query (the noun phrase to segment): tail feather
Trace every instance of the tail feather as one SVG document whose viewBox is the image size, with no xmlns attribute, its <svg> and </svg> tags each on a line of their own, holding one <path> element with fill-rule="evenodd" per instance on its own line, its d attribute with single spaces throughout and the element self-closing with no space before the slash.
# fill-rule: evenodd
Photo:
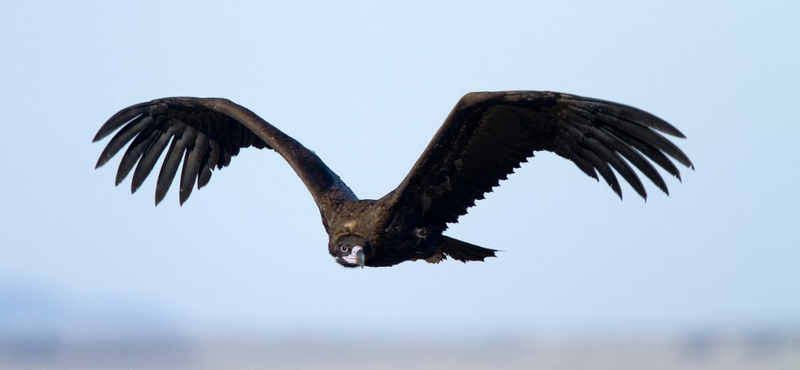
<svg viewBox="0 0 800 370">
<path fill-rule="evenodd" d="M 443 235 L 439 242 L 438 248 L 444 254 L 452 258 L 462 262 L 475 261 L 484 261 L 485 258 L 490 257 L 496 257 L 495 253 L 497 250 L 482 247 L 465 242 Z"/>
</svg>

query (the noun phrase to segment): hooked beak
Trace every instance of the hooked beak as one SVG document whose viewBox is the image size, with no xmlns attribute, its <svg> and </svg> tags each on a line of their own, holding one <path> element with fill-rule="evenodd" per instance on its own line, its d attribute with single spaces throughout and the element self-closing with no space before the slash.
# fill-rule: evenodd
<svg viewBox="0 0 800 370">
<path fill-rule="evenodd" d="M 349 255 L 342 257 L 344 261 L 353 265 L 357 265 L 363 268 L 365 263 L 364 253 L 363 251 L 363 247 L 359 246 L 354 246 L 351 251 Z"/>
</svg>

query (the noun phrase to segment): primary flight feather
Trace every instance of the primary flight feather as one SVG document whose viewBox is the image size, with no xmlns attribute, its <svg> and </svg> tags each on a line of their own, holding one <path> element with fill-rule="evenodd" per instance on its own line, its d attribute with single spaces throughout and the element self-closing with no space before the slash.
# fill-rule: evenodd
<svg viewBox="0 0 800 370">
<path fill-rule="evenodd" d="M 419 159 L 398 187 L 378 200 L 360 200 L 334 172 L 314 153 L 249 110 L 226 99 L 182 97 L 164 98 L 130 106 L 113 115 L 99 130 L 93 141 L 98 141 L 117 131 L 100 155 L 96 167 L 102 166 L 127 145 L 117 170 L 116 185 L 133 171 L 131 189 L 134 193 L 152 171 L 161 155 L 166 153 L 156 183 L 156 204 L 163 200 L 180 167 L 180 204 L 187 200 L 196 184 L 198 189 L 209 183 L 213 170 L 226 167 L 241 148 L 253 147 L 273 149 L 288 162 L 309 190 L 321 213 L 323 224 L 329 236 L 328 252 L 343 266 L 391 266 L 405 261 L 422 259 L 436 263 L 448 256 L 464 262 L 494 257 L 496 250 L 478 246 L 442 235 L 448 223 L 455 223 L 469 208 L 537 151 L 551 151 L 569 160 L 590 177 L 605 180 L 617 195 L 623 197 L 617 173 L 644 199 L 648 194 L 632 166 L 667 194 L 667 185 L 653 163 L 680 180 L 680 173 L 673 161 L 693 169 L 690 159 L 662 134 L 684 137 L 675 127 L 653 115 L 633 107 L 606 101 L 553 92 L 521 91 L 469 93 L 460 99 Z"/>
</svg>

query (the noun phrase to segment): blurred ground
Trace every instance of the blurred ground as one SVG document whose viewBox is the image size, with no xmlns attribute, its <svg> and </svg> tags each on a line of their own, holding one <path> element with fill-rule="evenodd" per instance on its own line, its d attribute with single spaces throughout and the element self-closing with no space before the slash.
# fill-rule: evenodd
<svg viewBox="0 0 800 370">
<path fill-rule="evenodd" d="M 754 330 L 732 333 L 702 331 L 657 337 L 646 336 L 540 339 L 493 338 L 485 341 L 452 339 L 444 341 L 420 343 L 409 339 L 399 340 L 349 339 L 345 340 L 299 339 L 272 340 L 240 338 L 228 339 L 189 340 L 184 338 L 68 340 L 48 337 L 4 339 L 0 344 L 0 369 L 304 369 L 615 369 L 619 370 L 630 369 L 736 369 L 759 370 L 800 369 L 800 331 Z"/>
</svg>

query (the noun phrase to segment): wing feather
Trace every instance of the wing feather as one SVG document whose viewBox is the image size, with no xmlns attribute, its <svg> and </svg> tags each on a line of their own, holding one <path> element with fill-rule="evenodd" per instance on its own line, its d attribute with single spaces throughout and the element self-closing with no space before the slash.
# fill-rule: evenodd
<svg viewBox="0 0 800 370">
<path fill-rule="evenodd" d="M 202 169 L 198 175 L 198 190 L 208 184 L 212 175 L 212 169 L 216 166 L 220 156 L 220 148 L 219 144 L 215 141 L 209 140 L 208 149 L 204 163 Z"/>
<path fill-rule="evenodd" d="M 184 155 L 190 143 L 193 143 L 196 137 L 196 130 L 187 130 L 180 135 L 174 136 L 163 162 L 162 167 L 157 180 L 156 189 L 156 196 L 155 200 L 157 205 L 165 197 L 173 181 L 179 166 L 184 158 Z"/>
<path fill-rule="evenodd" d="M 607 131 L 624 140 L 649 159 L 657 164 L 668 173 L 680 180 L 681 180 L 679 169 L 661 150 L 622 131 L 609 127 Z M 693 166 L 689 166 L 689 168 L 693 168 Z"/>
<path fill-rule="evenodd" d="M 673 143 L 662 136 L 642 125 L 625 119 L 620 119 L 617 117 L 600 112 L 596 115 L 602 122 L 618 129 L 624 132 L 628 132 L 641 141 L 649 144 L 672 157 L 682 164 L 688 167 L 692 166 L 691 162 L 687 156 Z"/>
<path fill-rule="evenodd" d="M 193 146 L 187 149 L 185 153 L 184 162 L 182 168 L 180 184 L 180 192 L 179 196 L 181 205 L 185 202 L 191 194 L 195 183 L 199 177 L 202 157 L 207 153 L 208 147 L 208 137 L 204 134 L 200 132 L 197 132 L 195 142 L 191 144 Z"/>
<path fill-rule="evenodd" d="M 586 147 L 579 148 L 581 156 L 587 159 L 594 167 L 594 168 L 612 189 L 617 195 L 621 197 L 621 187 L 613 172 L 609 166 L 607 161 L 602 158 L 592 150 Z"/>
<path fill-rule="evenodd" d="M 127 123 L 136 117 L 141 115 L 150 110 L 150 103 L 141 103 L 129 107 L 118 112 L 108 119 L 101 127 L 95 136 L 92 141 L 97 142 Z"/>
<path fill-rule="evenodd" d="M 602 142 L 608 147 L 612 147 L 628 161 L 632 164 L 657 186 L 659 189 L 668 194 L 667 186 L 665 182 L 658 172 L 640 153 L 635 150 L 627 143 L 604 130 L 597 130 L 595 137 Z M 631 181 L 626 178 L 629 182 Z"/>
<path fill-rule="evenodd" d="M 563 128 L 570 132 L 574 136 L 580 138 L 583 142 L 579 145 L 588 149 L 582 157 L 586 157 L 591 153 L 590 161 L 596 169 L 599 165 L 603 168 L 607 168 L 606 164 L 610 164 L 634 189 L 637 193 L 646 198 L 646 192 L 643 185 L 631 168 L 618 155 L 615 151 L 609 148 L 608 143 L 596 138 L 602 135 L 602 131 L 591 128 L 586 129 L 587 132 L 591 132 L 591 136 L 585 134 L 575 127 L 567 125 Z M 613 172 L 609 171 L 602 171 L 601 174 L 608 182 L 609 178 L 613 179 L 609 184 L 620 197 L 622 196 L 620 187 Z"/>
<path fill-rule="evenodd" d="M 161 133 L 152 126 L 148 126 L 135 138 L 123 155 L 119 165 L 115 181 L 115 185 L 119 185 L 124 180 L 140 159 L 144 153 L 161 134 Z"/>
<path fill-rule="evenodd" d="M 115 155 L 134 137 L 140 133 L 152 123 L 152 118 L 141 115 L 137 117 L 122 129 L 111 139 L 98 159 L 95 168 L 98 168 L 106 163 L 109 159 Z"/>
<path fill-rule="evenodd" d="M 131 192 L 135 193 L 152 171 L 167 146 L 175 135 L 179 135 L 186 129 L 181 126 L 169 126 L 166 131 L 162 132 L 159 136 L 150 142 L 148 146 L 144 149 L 134 172 L 131 184 Z"/>
</svg>

